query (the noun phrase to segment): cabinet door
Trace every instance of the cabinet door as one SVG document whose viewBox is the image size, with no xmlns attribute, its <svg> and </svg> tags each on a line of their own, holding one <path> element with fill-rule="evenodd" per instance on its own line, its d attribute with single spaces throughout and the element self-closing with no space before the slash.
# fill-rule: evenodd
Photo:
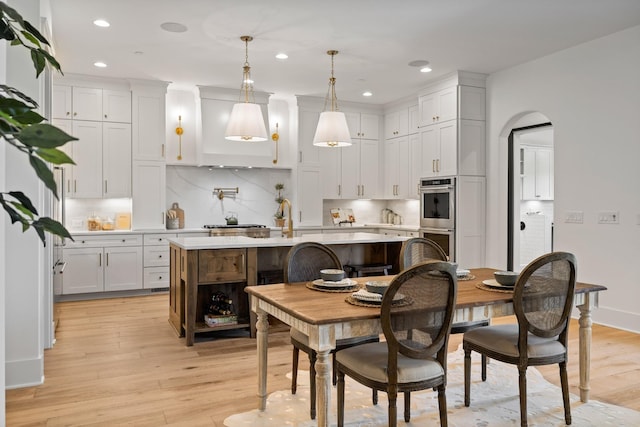
<svg viewBox="0 0 640 427">
<path fill-rule="evenodd" d="M 132 207 L 133 211 L 132 218 L 132 229 L 165 229 L 165 215 L 166 203 L 165 205 L 166 168 L 164 162 L 142 161 L 134 161 L 132 171 L 133 175 L 132 190 Z"/>
<path fill-rule="evenodd" d="M 392 139 L 384 142 L 384 153 L 385 171 L 383 189 L 383 196 L 387 198 L 395 198 L 396 196 L 399 172 L 398 170 L 399 166 L 399 153 L 398 146 L 399 142 L 398 139 Z"/>
<path fill-rule="evenodd" d="M 438 129 L 440 145 L 440 152 L 437 164 L 437 175 L 442 176 L 446 176 L 455 175 L 457 172 L 457 121 L 454 120 L 438 125 Z"/>
<path fill-rule="evenodd" d="M 356 113 L 346 112 L 345 115 L 350 135 L 352 140 L 361 138 L 360 121 L 360 113 Z"/>
<path fill-rule="evenodd" d="M 102 248 L 81 248 L 77 249 L 63 249 L 63 258 L 66 264 L 63 276 L 63 280 L 62 293 L 66 295 L 70 294 L 100 292 L 104 291 L 103 280 L 103 267 L 104 261 Z"/>
<path fill-rule="evenodd" d="M 422 127 L 431 125 L 436 122 L 437 110 L 437 100 L 436 93 L 429 94 L 423 95 L 419 97 L 419 126 Z"/>
<path fill-rule="evenodd" d="M 549 200 L 553 200 L 554 196 L 553 189 L 553 152 L 549 149 L 544 148 L 536 150 L 536 197 L 538 199 Z"/>
<path fill-rule="evenodd" d="M 72 125 L 73 131 L 73 135 L 78 138 L 78 141 L 74 141 L 72 147 L 72 157 L 75 163 L 73 167 L 73 179 L 70 190 L 70 197 L 75 198 L 102 198 L 102 123 L 98 122 L 74 120 Z"/>
<path fill-rule="evenodd" d="M 104 291 L 118 291 L 125 290 L 142 289 L 143 279 L 143 272 L 142 247 L 113 247 L 104 249 L 105 258 L 104 277 Z"/>
<path fill-rule="evenodd" d="M 407 197 L 414 199 L 419 198 L 419 184 L 420 180 L 423 176 L 422 151 L 422 144 L 420 134 L 416 133 L 417 134 L 410 134 L 408 138 L 409 152 L 409 160 L 408 164 L 410 168 L 410 173 L 408 185 Z"/>
<path fill-rule="evenodd" d="M 384 133 L 385 139 L 389 139 L 394 138 L 398 136 L 400 118 L 400 114 L 399 110 L 394 112 L 386 113 L 384 120 Z"/>
<path fill-rule="evenodd" d="M 160 267 L 169 265 L 169 245 L 163 245 L 161 246 L 144 246 L 144 267 Z"/>
<path fill-rule="evenodd" d="M 297 198 L 299 206 L 298 209 L 298 223 L 302 226 L 317 226 L 322 224 L 322 196 L 321 172 L 319 167 L 307 166 L 303 166 L 298 169 L 298 193 Z"/>
<path fill-rule="evenodd" d="M 379 184 L 380 171 L 379 158 L 379 145 L 377 141 L 362 140 L 360 150 L 360 198 L 372 198 L 377 197 Z"/>
<path fill-rule="evenodd" d="M 419 130 L 419 109 L 417 105 L 408 108 L 408 125 L 407 134 L 416 134 Z"/>
<path fill-rule="evenodd" d="M 73 184 L 73 165 L 70 164 L 58 165 L 63 168 L 65 173 L 65 182 L 60 184 L 65 188 L 58 188 L 58 195 L 62 194 L 63 190 L 67 197 L 73 197 L 71 192 Z M 73 135 L 73 121 L 64 119 L 53 119 L 51 122 L 53 126 L 58 128 L 70 135 Z M 75 141 L 71 141 L 58 148 L 73 159 L 73 146 Z"/>
<path fill-rule="evenodd" d="M 102 121 L 102 89 L 91 88 L 73 87 L 72 92 L 73 119 L 79 120 Z"/>
<path fill-rule="evenodd" d="M 51 104 L 51 114 L 53 119 L 72 119 L 72 90 L 71 86 L 52 85 Z"/>
<path fill-rule="evenodd" d="M 131 123 L 131 92 L 125 91 L 103 90 L 102 98 L 103 104 L 102 109 L 103 117 L 103 121 L 114 122 Z"/>
<path fill-rule="evenodd" d="M 341 154 L 341 188 L 342 198 L 351 199 L 355 199 L 361 197 L 362 192 L 360 178 L 360 149 L 361 141 L 357 139 L 351 141 L 353 142 L 351 146 L 340 148 Z"/>
<path fill-rule="evenodd" d="M 326 199 L 336 199 L 341 198 L 342 194 L 341 167 L 341 152 L 344 148 L 326 147 L 319 150 L 319 157 L 321 166 L 322 186 L 322 196 Z"/>
<path fill-rule="evenodd" d="M 422 159 L 421 163 L 422 165 L 422 170 L 421 177 L 432 177 L 437 176 L 437 167 L 436 163 L 439 158 L 439 138 L 436 126 L 428 126 L 421 131 L 420 135 L 421 139 Z"/>
<path fill-rule="evenodd" d="M 134 91 L 132 98 L 132 133 L 133 159 L 138 160 L 149 160 L 164 161 L 165 155 L 165 140 L 166 136 L 165 127 L 165 91 L 141 92 Z"/>
<path fill-rule="evenodd" d="M 395 197 L 404 199 L 409 197 L 409 193 L 410 189 L 409 180 L 411 174 L 410 167 L 410 159 L 409 155 L 410 151 L 409 146 L 409 140 L 407 136 L 405 136 L 398 139 L 398 165 L 397 167 L 398 171 Z"/>
<path fill-rule="evenodd" d="M 362 113 L 360 116 L 360 136 L 362 139 L 373 140 L 379 140 L 379 129 L 380 119 L 379 115 Z"/>
<path fill-rule="evenodd" d="M 143 289 L 165 288 L 170 286 L 170 269 L 167 265 L 167 267 L 152 267 L 144 268 Z"/>
<path fill-rule="evenodd" d="M 457 87 L 450 87 L 430 94 L 423 95 L 419 97 L 419 114 L 420 120 L 419 125 L 422 127 L 455 119 L 457 116 Z"/>
<path fill-rule="evenodd" d="M 313 140 L 318 123 L 320 114 L 319 112 L 301 110 L 298 115 L 299 121 L 299 134 L 298 145 L 299 155 L 298 162 L 310 166 L 319 166 L 321 163 L 321 153 L 323 153 L 325 149 L 313 145 Z"/>
<path fill-rule="evenodd" d="M 102 155 L 103 159 L 103 196 L 106 198 L 120 198 L 131 197 L 131 125 L 123 123 L 103 123 Z"/>
</svg>

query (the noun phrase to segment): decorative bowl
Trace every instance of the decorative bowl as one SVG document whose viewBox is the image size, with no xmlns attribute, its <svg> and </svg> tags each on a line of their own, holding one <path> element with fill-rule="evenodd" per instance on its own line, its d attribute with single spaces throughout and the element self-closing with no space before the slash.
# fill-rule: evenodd
<svg viewBox="0 0 640 427">
<path fill-rule="evenodd" d="M 515 272 L 509 271 L 495 271 L 494 274 L 495 280 L 500 284 L 504 286 L 514 286 L 517 280 L 519 274 Z"/>
<path fill-rule="evenodd" d="M 390 282 L 388 281 L 367 281 L 365 284 L 366 290 L 369 292 L 378 294 L 383 295 L 386 290 L 388 289 Z"/>
<path fill-rule="evenodd" d="M 322 269 L 324 270 L 320 270 L 320 277 L 325 281 L 338 281 L 342 280 L 345 276 L 345 272 L 344 270 L 336 269 Z"/>
</svg>

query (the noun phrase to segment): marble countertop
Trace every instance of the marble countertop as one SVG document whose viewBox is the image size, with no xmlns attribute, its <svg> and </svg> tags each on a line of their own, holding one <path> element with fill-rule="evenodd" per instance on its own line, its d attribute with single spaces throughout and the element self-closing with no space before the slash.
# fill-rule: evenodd
<svg viewBox="0 0 640 427">
<path fill-rule="evenodd" d="M 271 238 L 262 238 L 258 239 L 241 236 L 211 237 L 193 237 L 171 238 L 168 240 L 181 248 L 189 250 L 208 249 L 245 248 L 252 247 L 285 247 L 292 246 L 299 243 L 313 241 L 328 245 L 343 244 L 377 243 L 396 242 L 402 242 L 408 239 L 408 237 L 398 236 L 389 236 L 380 234 L 358 232 L 354 233 L 309 234 L 303 236 L 288 238 L 281 237 Z"/>
</svg>

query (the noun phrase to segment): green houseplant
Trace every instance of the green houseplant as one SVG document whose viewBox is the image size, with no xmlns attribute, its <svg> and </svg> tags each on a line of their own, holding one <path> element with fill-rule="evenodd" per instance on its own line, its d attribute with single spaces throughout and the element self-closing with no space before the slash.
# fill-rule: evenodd
<svg viewBox="0 0 640 427">
<path fill-rule="evenodd" d="M 274 214 L 275 224 L 278 227 L 284 227 L 284 208 L 282 207 L 282 203 L 284 199 L 283 193 L 284 187 L 284 183 L 276 183 L 274 187 L 277 193 L 275 200 L 278 206 L 276 213 Z"/>
<path fill-rule="evenodd" d="M 35 101 L 15 88 L 0 83 L 0 139 L 28 156 L 30 165 L 40 180 L 58 198 L 57 189 L 53 174 L 47 163 L 58 164 L 73 164 L 72 159 L 58 148 L 69 142 L 78 139 L 45 122 L 45 118 L 36 112 L 38 105 Z M 6 40 L 12 46 L 22 46 L 30 51 L 37 78 L 47 65 L 60 72 L 60 65 L 53 56 L 48 53 L 46 49 L 49 44 L 39 31 L 16 11 L 5 3 L 0 2 L 0 38 Z M 44 245 L 46 232 L 63 237 L 71 238 L 70 234 L 62 224 L 48 217 L 40 217 L 37 210 L 27 195 L 20 191 L 0 191 L 0 203 L 13 224 L 17 222 L 21 224 L 23 232 L 30 228 L 34 229 Z"/>
</svg>

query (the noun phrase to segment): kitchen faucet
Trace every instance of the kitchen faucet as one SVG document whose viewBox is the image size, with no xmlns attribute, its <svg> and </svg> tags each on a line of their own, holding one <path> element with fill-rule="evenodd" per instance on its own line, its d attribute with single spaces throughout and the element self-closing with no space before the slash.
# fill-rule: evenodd
<svg viewBox="0 0 640 427">
<path fill-rule="evenodd" d="M 286 233 L 284 230 L 284 226 L 283 224 L 282 231 L 282 235 L 283 237 L 292 238 L 293 236 L 293 231 L 292 210 L 292 206 L 290 200 L 284 198 L 280 204 L 280 211 L 283 211 L 285 203 L 286 204 L 288 204 L 288 230 Z"/>
</svg>

